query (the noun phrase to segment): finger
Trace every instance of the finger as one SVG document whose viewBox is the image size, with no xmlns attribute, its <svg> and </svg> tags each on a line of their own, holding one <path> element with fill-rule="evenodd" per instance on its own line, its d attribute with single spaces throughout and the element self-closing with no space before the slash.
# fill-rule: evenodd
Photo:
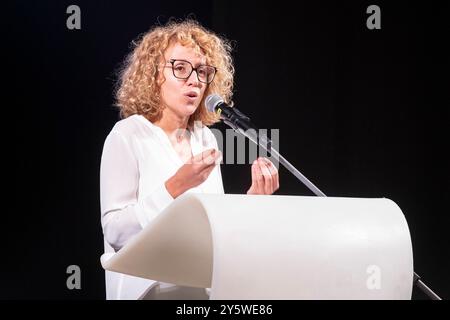
<svg viewBox="0 0 450 320">
<path fill-rule="evenodd" d="M 220 163 L 222 159 L 222 153 L 218 150 L 216 150 L 209 155 L 203 160 L 203 164 L 206 166 L 213 165 L 221 164 Z"/>
<path fill-rule="evenodd" d="M 214 162 L 214 158 L 216 155 L 217 150 L 215 149 L 208 149 L 202 153 L 202 158 L 201 160 L 202 164 L 210 165 Z"/>
<path fill-rule="evenodd" d="M 214 162 L 216 163 L 214 164 L 221 164 L 223 159 L 223 156 L 221 151 L 220 150 L 216 150 Z"/>
<path fill-rule="evenodd" d="M 269 169 L 272 177 L 272 183 L 274 190 L 272 191 L 275 191 L 279 189 L 279 176 L 278 171 L 273 162 L 266 158 L 263 158 Z"/>
<path fill-rule="evenodd" d="M 255 187 L 256 190 L 255 190 L 257 194 L 263 194 L 264 192 L 264 178 L 259 164 L 257 160 L 256 159 L 253 166 L 252 164 L 252 170 L 254 171 Z"/>
<path fill-rule="evenodd" d="M 216 164 L 220 164 L 222 160 L 222 152 L 219 150 L 213 149 L 209 155 L 205 158 L 205 162 L 208 164 L 212 164 L 210 163 Z"/>
<path fill-rule="evenodd" d="M 267 166 L 265 162 L 261 159 L 260 158 L 259 162 L 262 174 L 263 174 L 264 180 L 264 194 L 271 194 L 273 191 L 272 181 L 272 177 L 268 167 Z"/>
<path fill-rule="evenodd" d="M 251 174 L 252 184 L 250 188 L 250 189 L 254 191 L 258 189 L 258 183 L 256 167 L 257 163 L 256 160 L 252 163 L 251 168 Z"/>
<path fill-rule="evenodd" d="M 215 154 L 217 150 L 215 149 L 208 149 L 196 155 L 191 158 L 193 164 L 201 164 L 210 156 Z"/>
<path fill-rule="evenodd" d="M 198 174 L 203 174 L 209 175 L 210 172 L 220 163 L 222 156 L 220 151 L 216 151 L 215 156 L 210 156 L 209 159 L 205 159 L 201 164 L 197 165 L 197 170 Z"/>
</svg>

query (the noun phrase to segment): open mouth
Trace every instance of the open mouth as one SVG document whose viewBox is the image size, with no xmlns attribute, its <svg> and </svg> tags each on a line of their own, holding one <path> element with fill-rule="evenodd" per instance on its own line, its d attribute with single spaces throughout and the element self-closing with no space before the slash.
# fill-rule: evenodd
<svg viewBox="0 0 450 320">
<path fill-rule="evenodd" d="M 185 94 L 186 96 L 193 99 L 198 97 L 198 94 L 194 92 L 189 92 Z"/>
</svg>

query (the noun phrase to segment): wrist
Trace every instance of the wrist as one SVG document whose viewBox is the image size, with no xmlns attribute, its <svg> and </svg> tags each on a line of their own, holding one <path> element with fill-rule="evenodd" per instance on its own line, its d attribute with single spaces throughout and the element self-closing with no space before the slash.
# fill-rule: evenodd
<svg viewBox="0 0 450 320">
<path fill-rule="evenodd" d="M 175 199 L 176 198 L 184 192 L 181 184 L 177 178 L 175 177 L 177 176 L 172 176 L 172 177 L 168 179 L 165 183 L 165 186 L 170 195 Z"/>
</svg>

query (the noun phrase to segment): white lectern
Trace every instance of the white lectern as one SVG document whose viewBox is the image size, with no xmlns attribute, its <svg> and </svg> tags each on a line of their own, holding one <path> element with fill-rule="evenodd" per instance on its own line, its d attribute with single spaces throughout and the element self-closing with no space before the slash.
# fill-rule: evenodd
<svg viewBox="0 0 450 320">
<path fill-rule="evenodd" d="M 211 288 L 210 299 L 411 299 L 413 275 L 413 258 L 411 241 L 407 223 L 400 208 L 392 201 L 385 198 L 373 199 L 328 197 L 192 194 L 187 193 L 179 197 L 125 246 L 110 258 L 101 260 L 105 269 L 144 278 L 188 286 Z"/>
</svg>

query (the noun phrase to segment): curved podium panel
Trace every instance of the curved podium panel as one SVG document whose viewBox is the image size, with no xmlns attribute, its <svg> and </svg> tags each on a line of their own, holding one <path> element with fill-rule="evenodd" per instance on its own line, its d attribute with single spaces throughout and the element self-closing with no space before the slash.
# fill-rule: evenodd
<svg viewBox="0 0 450 320">
<path fill-rule="evenodd" d="M 211 288 L 210 299 L 411 299 L 413 279 L 413 261 L 411 241 L 407 224 L 399 207 L 389 199 L 373 199 L 324 197 L 196 194 L 188 193 L 178 198 L 124 247 L 109 258 L 101 257 L 104 269 L 144 278 L 188 286 Z"/>
</svg>

